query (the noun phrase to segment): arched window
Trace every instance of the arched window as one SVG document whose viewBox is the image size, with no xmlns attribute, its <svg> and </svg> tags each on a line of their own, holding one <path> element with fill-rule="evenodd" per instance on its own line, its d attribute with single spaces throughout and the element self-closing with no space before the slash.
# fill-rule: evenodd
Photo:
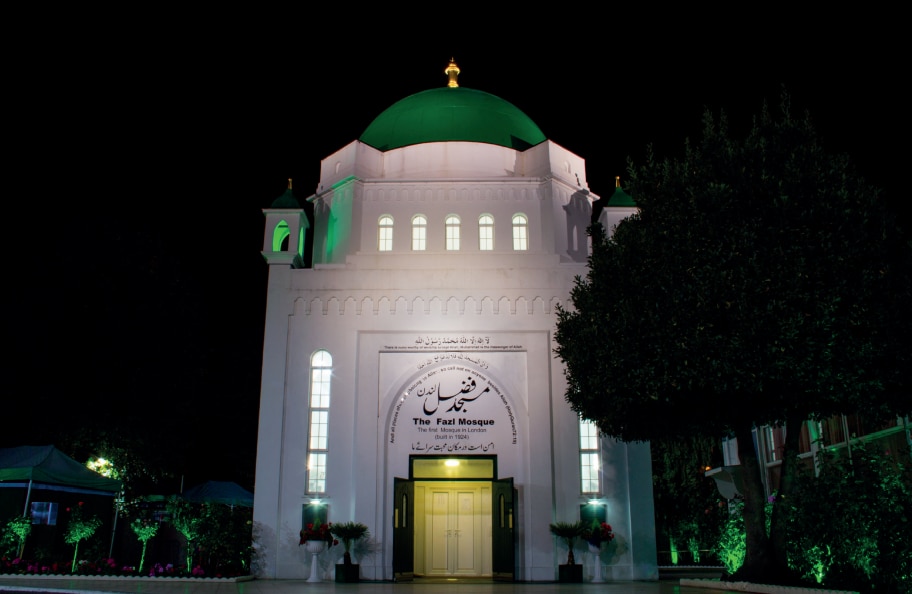
<svg viewBox="0 0 912 594">
<path fill-rule="evenodd" d="M 281 220 L 276 226 L 273 232 L 272 247 L 273 252 L 278 252 L 287 251 L 288 247 L 288 242 L 290 234 L 288 224 L 285 220 Z"/>
<path fill-rule="evenodd" d="M 451 251 L 458 251 L 460 248 L 460 218 L 455 215 L 450 215 L 445 218 L 446 240 L 446 250 Z"/>
<path fill-rule="evenodd" d="M 597 425 L 590 421 L 580 418 L 580 459 L 581 493 L 588 494 L 600 494 L 600 477 L 599 472 L 600 468 L 599 455 L 599 435 Z"/>
<path fill-rule="evenodd" d="M 380 217 L 378 224 L 378 251 L 391 251 L 393 243 L 393 218 L 387 214 Z"/>
<path fill-rule="evenodd" d="M 426 248 L 427 226 L 427 220 L 425 216 L 421 215 L 415 215 L 412 220 L 412 251 L 424 251 Z"/>
<path fill-rule="evenodd" d="M 526 216 L 521 214 L 515 214 L 512 219 L 513 231 L 513 249 L 517 251 L 523 251 L 528 249 L 528 220 Z"/>
<path fill-rule="evenodd" d="M 483 251 L 489 251 L 494 249 L 494 220 L 492 216 L 486 214 L 479 217 L 479 249 Z"/>
<path fill-rule="evenodd" d="M 328 419 L 330 404 L 330 389 L 332 370 L 332 358 L 329 352 L 320 349 L 311 356 L 311 380 L 309 412 L 310 416 L 307 450 L 306 489 L 307 493 L 324 493 L 326 489 L 326 476 L 328 445 Z"/>
</svg>

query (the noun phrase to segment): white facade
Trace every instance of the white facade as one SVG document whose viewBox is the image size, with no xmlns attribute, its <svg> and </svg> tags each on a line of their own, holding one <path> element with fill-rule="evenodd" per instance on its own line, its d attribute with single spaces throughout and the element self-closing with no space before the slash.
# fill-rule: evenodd
<svg viewBox="0 0 912 594">
<path fill-rule="evenodd" d="M 259 575 L 263 578 L 300 579 L 310 576 L 310 557 L 298 543 L 306 505 L 319 500 L 330 522 L 357 521 L 368 525 L 374 550 L 355 558 L 364 580 L 394 580 L 394 537 L 394 523 L 402 521 L 394 478 L 410 479 L 411 459 L 490 460 L 494 475 L 477 480 L 412 480 L 409 504 L 414 575 L 495 577 L 497 502 L 492 494 L 492 479 L 512 478 L 516 496 L 506 522 L 513 528 L 513 578 L 518 581 L 554 581 L 567 557 L 566 547 L 549 533 L 550 522 L 579 520 L 581 507 L 594 497 L 605 506 L 617 539 L 601 553 L 601 575 L 607 580 L 658 579 L 649 445 L 600 440 L 600 494 L 581 493 L 579 418 L 566 403 L 563 365 L 553 352 L 557 305 L 570 307 L 569 295 L 575 276 L 585 276 L 588 247 L 586 232 L 596 196 L 588 191 L 584 160 L 548 140 L 524 151 L 475 142 L 432 142 L 382 152 L 356 140 L 322 161 L 320 183 L 313 197 L 315 227 L 311 231 L 300 208 L 267 208 L 263 254 L 269 268 L 254 516 Z M 326 448 L 325 491 L 308 491 L 307 472 L 312 383 L 311 356 L 322 349 L 330 354 L 332 362 Z M 480 250 L 479 221 L 484 214 L 493 218 L 493 249 Z M 300 268 L 299 243 L 305 233 L 313 233 L 313 266 Z M 378 227 L 383 216 L 393 218 L 391 250 L 381 252 Z M 322 576 L 331 581 L 340 546 L 319 555 Z M 593 556 L 581 545 L 574 554 L 588 582 L 595 573 Z M 514 249 L 513 216 L 525 216 L 527 249 Z M 445 220 L 455 215 L 459 222 L 459 249 L 447 249 Z M 418 214 L 427 220 L 424 249 L 413 249 L 413 219 Z"/>
</svg>

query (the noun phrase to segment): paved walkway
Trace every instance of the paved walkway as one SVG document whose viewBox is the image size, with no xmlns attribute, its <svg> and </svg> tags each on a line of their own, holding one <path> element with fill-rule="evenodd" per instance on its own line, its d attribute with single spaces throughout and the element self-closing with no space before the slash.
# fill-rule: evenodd
<svg viewBox="0 0 912 594">
<path fill-rule="evenodd" d="M 779 588 L 738 584 L 729 589 L 717 580 L 705 579 L 681 579 L 644 582 L 578 583 L 516 583 L 458 580 L 451 583 L 418 580 L 404 583 L 382 582 L 364 582 L 349 584 L 327 581 L 312 583 L 305 580 L 257 580 L 239 581 L 143 579 L 85 579 L 43 578 L 0 576 L 0 594 L 71 594 L 75 593 L 88 594 L 118 593 L 123 594 L 415 594 L 557 594 L 740 594 L 744 592 L 782 594 L 811 592 L 822 594 L 835 591 L 792 588 Z"/>
<path fill-rule="evenodd" d="M 554 594 L 558 593 L 593 594 L 718 594 L 724 591 L 682 586 L 677 581 L 567 584 L 563 583 L 499 583 L 487 582 L 425 583 L 418 581 L 409 583 L 371 582 L 349 584 L 330 582 L 311 583 L 304 580 L 255 580 L 243 582 L 186 582 L 180 583 L 161 581 L 134 582 L 128 581 L 103 581 L 45 580 L 39 581 L 16 578 L 0 578 L 0 593 L 70 593 L 79 592 L 84 594 L 107 593 L 150 594 L 386 594 Z"/>
</svg>

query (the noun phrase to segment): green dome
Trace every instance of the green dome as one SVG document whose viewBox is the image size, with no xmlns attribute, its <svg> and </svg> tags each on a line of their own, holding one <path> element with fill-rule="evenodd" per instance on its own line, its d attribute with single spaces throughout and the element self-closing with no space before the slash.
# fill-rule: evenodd
<svg viewBox="0 0 912 594">
<path fill-rule="evenodd" d="M 636 205 L 635 201 L 625 192 L 618 186 L 616 188 L 614 193 L 607 203 L 607 206 L 612 207 L 635 207 Z"/>
<path fill-rule="evenodd" d="M 398 101 L 375 118 L 360 137 L 360 141 L 381 151 L 386 151 L 406 146 L 431 142 L 463 141 L 493 144 L 523 151 L 546 140 L 544 134 L 532 120 L 514 105 L 489 93 L 462 87 L 443 87 L 414 94 Z"/>
</svg>

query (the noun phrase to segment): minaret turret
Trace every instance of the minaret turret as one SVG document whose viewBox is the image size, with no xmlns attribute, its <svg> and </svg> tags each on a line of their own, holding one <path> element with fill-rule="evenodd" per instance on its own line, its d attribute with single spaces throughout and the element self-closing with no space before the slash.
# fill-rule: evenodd
<svg viewBox="0 0 912 594">
<path fill-rule="evenodd" d="M 266 218 L 262 255 L 270 266 L 276 264 L 296 267 L 305 267 L 303 259 L 304 254 L 305 234 L 310 225 L 306 214 L 292 191 L 292 179 L 289 177 L 286 191 L 274 201 L 270 207 L 262 210 Z"/>
</svg>

